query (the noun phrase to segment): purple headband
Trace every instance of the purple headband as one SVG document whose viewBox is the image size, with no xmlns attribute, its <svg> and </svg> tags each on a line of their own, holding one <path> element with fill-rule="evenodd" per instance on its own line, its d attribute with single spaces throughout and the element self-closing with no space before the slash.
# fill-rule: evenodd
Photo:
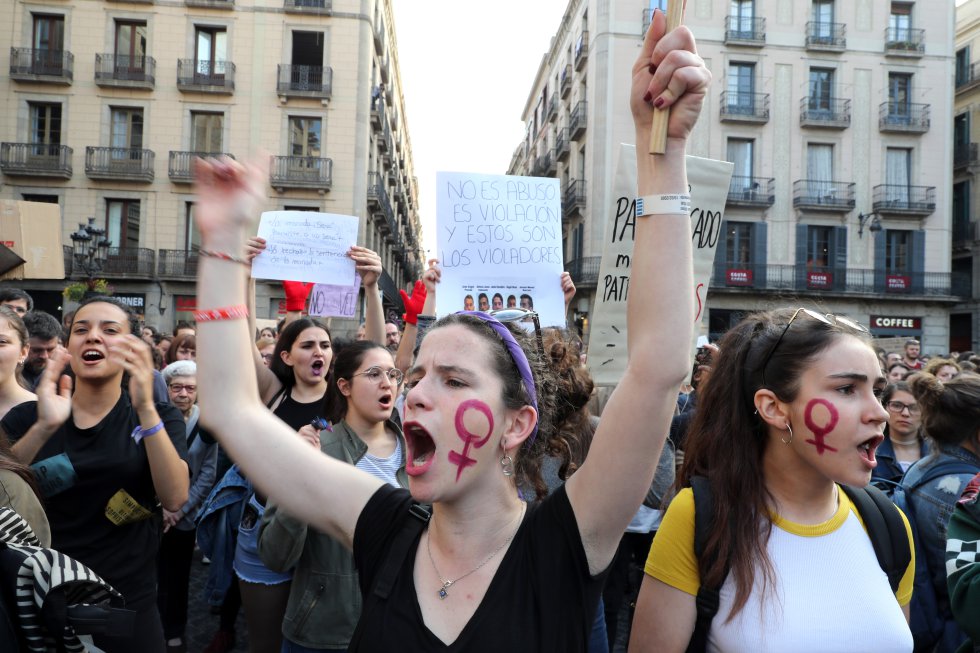
<svg viewBox="0 0 980 653">
<path fill-rule="evenodd" d="M 516 340 L 510 330 L 501 322 L 492 316 L 482 311 L 458 311 L 456 315 L 468 315 L 480 319 L 493 329 L 500 337 L 505 345 L 519 372 L 532 405 L 537 413 L 538 407 L 535 386 L 529 362 L 523 349 Z M 538 428 L 536 420 L 533 430 L 527 442 L 527 447 L 534 441 Z"/>
</svg>

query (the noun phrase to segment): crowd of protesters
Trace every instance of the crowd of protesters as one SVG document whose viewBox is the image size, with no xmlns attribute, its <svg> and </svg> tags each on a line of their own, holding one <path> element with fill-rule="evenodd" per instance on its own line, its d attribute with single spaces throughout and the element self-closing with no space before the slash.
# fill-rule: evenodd
<svg viewBox="0 0 980 653">
<path fill-rule="evenodd" d="M 105 653 L 187 651 L 189 580 L 196 546 L 209 562 L 205 601 L 220 618 L 205 653 L 225 653 L 237 645 L 236 616 L 244 608 L 250 651 L 608 651 L 625 639 L 633 651 L 954 651 L 980 644 L 980 357 L 969 351 L 925 358 L 918 339 L 893 352 L 878 348 L 866 327 L 850 319 L 795 306 L 748 315 L 718 342 L 699 348 L 692 368 L 687 350 L 693 314 L 690 225 L 681 212 L 638 217 L 627 312 L 629 357 L 624 375 L 598 415 L 579 333 L 537 325 L 534 309 L 494 304 L 435 318 L 441 270 L 435 259 L 408 294 L 401 323 L 384 319 L 378 287 L 382 260 L 373 250 L 355 246 L 348 252 L 364 285 L 365 319 L 347 340 L 304 311 L 310 284 L 285 282 L 287 317 L 274 327 L 256 328 L 249 267 L 266 243 L 250 235 L 262 184 L 259 167 L 224 159 L 198 162 L 196 221 L 202 241 L 196 324 L 180 322 L 170 334 L 138 322 L 130 307 L 103 294 L 89 297 L 61 320 L 36 309 L 28 292 L 0 287 L 0 505 L 16 510 L 40 544 L 72 557 L 120 592 L 131 615 L 128 627 L 93 632 L 91 643 Z M 655 109 L 670 107 L 665 155 L 637 154 L 638 194 L 670 194 L 687 187 L 685 148 L 711 80 L 686 27 L 666 32 L 664 14 L 656 12 L 632 73 L 630 105 L 639 144 L 649 141 Z M 576 290 L 566 273 L 560 282 L 567 307 Z"/>
</svg>

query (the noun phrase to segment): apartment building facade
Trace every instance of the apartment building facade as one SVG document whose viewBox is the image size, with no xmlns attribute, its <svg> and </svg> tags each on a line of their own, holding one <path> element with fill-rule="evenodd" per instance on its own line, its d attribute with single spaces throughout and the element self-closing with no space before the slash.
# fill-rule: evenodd
<svg viewBox="0 0 980 653">
<path fill-rule="evenodd" d="M 706 332 L 715 339 L 748 311 L 795 304 L 852 317 L 881 337 L 920 337 L 927 352 L 948 351 L 952 308 L 970 295 L 970 276 L 951 268 L 951 189 L 947 179 L 952 161 L 953 41 L 953 0 L 938 3 L 822 0 L 688 1 L 685 19 L 715 80 L 689 148 L 689 154 L 734 162 L 735 166 L 707 300 Z M 584 292 L 572 316 L 582 328 L 596 288 L 604 227 L 615 199 L 611 195 L 617 144 L 633 142 L 632 123 L 627 109 L 628 71 L 657 2 L 634 0 L 571 0 L 550 51 L 542 61 L 524 113 L 527 135 L 514 154 L 511 171 L 558 177 L 562 180 L 566 267 Z"/>
<path fill-rule="evenodd" d="M 167 329 L 194 310 L 198 237 L 194 226 L 193 161 L 196 156 L 226 154 L 242 160 L 262 152 L 271 155 L 266 208 L 356 215 L 360 220 L 358 243 L 380 252 L 385 270 L 381 283 L 386 309 L 401 313 L 398 290 L 422 273 L 418 195 L 400 80 L 391 0 L 276 0 L 268 4 L 245 0 L 123 1 L 109 0 L 15 0 L 10 27 L 0 38 L 0 64 L 10 75 L 0 75 L 0 173 L 0 198 L 58 203 L 61 208 L 66 275 L 71 279 L 93 275 L 108 280 L 115 292 L 143 312 L 147 322 Z M 89 224 L 109 242 L 96 257 L 105 260 L 95 270 L 71 249 Z M 23 281 L 42 309 L 57 312 L 65 279 Z M 258 283 L 256 317 L 275 319 L 284 309 L 280 283 Z"/>
</svg>

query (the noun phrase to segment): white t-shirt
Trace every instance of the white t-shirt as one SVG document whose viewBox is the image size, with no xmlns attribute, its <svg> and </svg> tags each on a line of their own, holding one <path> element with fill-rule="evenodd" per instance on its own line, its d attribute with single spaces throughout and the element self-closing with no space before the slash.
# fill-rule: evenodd
<svg viewBox="0 0 980 653">
<path fill-rule="evenodd" d="M 390 456 L 383 458 L 377 457 L 367 452 L 356 462 L 355 466 L 359 469 L 366 472 L 396 488 L 401 487 L 397 479 L 397 472 L 402 463 L 401 440 L 396 438 L 396 448 Z"/>
</svg>

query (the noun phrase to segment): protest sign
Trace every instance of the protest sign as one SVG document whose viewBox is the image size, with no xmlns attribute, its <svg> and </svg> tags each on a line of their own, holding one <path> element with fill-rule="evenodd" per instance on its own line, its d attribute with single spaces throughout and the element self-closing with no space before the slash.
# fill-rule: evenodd
<svg viewBox="0 0 980 653">
<path fill-rule="evenodd" d="M 309 298 L 309 315 L 317 317 L 336 317 L 351 318 L 355 317 L 359 290 L 361 283 L 360 275 L 355 273 L 355 283 L 350 286 L 343 286 L 324 284 L 317 284 L 312 288 Z"/>
<path fill-rule="evenodd" d="M 634 146 L 623 144 L 621 148 L 613 187 L 615 202 L 608 212 L 595 303 L 593 308 L 587 362 L 596 385 L 615 385 L 621 378 L 626 368 L 626 302 L 628 294 L 635 222 L 636 166 Z M 695 351 L 698 335 L 697 325 L 701 321 L 717 243 L 720 233 L 733 165 L 731 163 L 688 156 L 686 162 L 691 198 L 691 220 L 694 274 L 695 316 L 691 336 L 691 353 Z M 654 216 L 640 219 L 658 219 Z"/>
<path fill-rule="evenodd" d="M 357 243 L 358 219 L 353 216 L 297 211 L 272 211 L 262 213 L 257 235 L 266 240 L 266 249 L 254 259 L 251 270 L 252 278 L 287 280 L 347 286 L 353 283 L 355 274 L 355 264 L 347 255 L 349 248 Z"/>
<path fill-rule="evenodd" d="M 461 310 L 488 310 L 511 307 L 534 308 L 542 325 L 564 325 L 565 315 L 560 279 L 563 270 L 560 189 L 559 179 L 439 172 L 437 176 L 437 247 L 442 273 L 437 299 L 437 314 L 446 314 Z"/>
</svg>

